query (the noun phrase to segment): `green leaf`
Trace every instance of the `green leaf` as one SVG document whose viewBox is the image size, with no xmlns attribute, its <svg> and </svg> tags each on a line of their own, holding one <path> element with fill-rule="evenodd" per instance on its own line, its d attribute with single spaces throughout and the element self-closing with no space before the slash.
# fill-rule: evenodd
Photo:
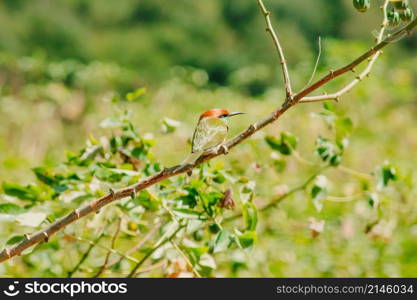
<svg viewBox="0 0 417 300">
<path fill-rule="evenodd" d="M 33 186 L 32 185 L 22 186 L 17 184 L 9 183 L 2 183 L 2 188 L 5 194 L 16 197 L 22 200 L 36 201 L 37 200 L 39 195 L 39 191 Z"/>
<path fill-rule="evenodd" d="M 290 149 L 295 150 L 297 147 L 298 143 L 298 139 L 293 135 L 287 132 L 283 132 L 282 134 L 281 132 L 281 138 L 283 143 L 287 144 L 292 148 Z"/>
<path fill-rule="evenodd" d="M 24 226 L 37 227 L 43 222 L 47 215 L 45 213 L 37 212 L 28 212 L 19 215 L 16 217 L 16 221 L 20 223 L 20 224 Z"/>
<path fill-rule="evenodd" d="M 320 212 L 321 211 L 323 207 L 323 203 L 327 196 L 327 179 L 325 176 L 321 175 L 316 178 L 315 184 L 312 187 L 310 194 L 313 204 L 318 212 Z"/>
<path fill-rule="evenodd" d="M 251 231 L 255 230 L 258 220 L 257 209 L 253 202 L 245 202 L 242 207 L 242 211 L 245 223 L 245 229 Z"/>
<path fill-rule="evenodd" d="M 176 198 L 176 200 L 181 201 L 182 201 L 183 204 L 191 208 L 194 208 L 197 204 L 199 194 L 196 188 L 192 187 L 187 187 L 183 190 L 185 190 L 186 194 Z"/>
<path fill-rule="evenodd" d="M 203 216 L 203 214 L 205 212 L 200 212 L 185 208 L 174 208 L 173 210 L 174 214 L 182 218 L 191 219 L 197 219 L 199 220 L 208 219 Z"/>
<path fill-rule="evenodd" d="M 385 163 L 381 168 L 378 175 L 378 181 L 377 188 L 380 189 L 384 188 L 384 187 L 388 186 L 389 182 L 397 180 L 397 173 L 396 169 L 389 164 L 387 163 Z"/>
<path fill-rule="evenodd" d="M 333 113 L 324 112 L 320 112 L 318 113 L 312 113 L 312 114 L 313 117 L 317 117 L 323 119 L 326 124 L 330 127 L 334 126 L 334 124 L 337 118 Z"/>
<path fill-rule="evenodd" d="M 328 111 L 333 112 L 335 112 L 335 108 L 333 104 L 334 103 L 328 102 L 330 101 L 325 101 L 323 104 L 323 108 Z"/>
<path fill-rule="evenodd" d="M 265 140 L 270 147 L 274 150 L 279 152 L 284 155 L 289 155 L 291 154 L 293 150 L 295 150 L 298 144 L 297 138 L 291 134 L 287 132 L 282 132 L 279 140 L 276 137 L 272 136 L 267 136 L 266 135 Z"/>
<path fill-rule="evenodd" d="M 168 118 L 163 118 L 161 122 L 161 131 L 164 133 L 171 133 L 175 131 L 181 124 L 181 122 Z"/>
<path fill-rule="evenodd" d="M 106 118 L 108 119 L 104 119 L 99 125 L 100 127 L 105 128 L 118 128 L 122 127 L 124 123 L 120 120 L 115 118 Z"/>
<path fill-rule="evenodd" d="M 316 153 L 320 156 L 323 161 L 330 161 L 330 163 L 335 165 L 339 163 L 341 159 L 334 156 L 340 156 L 340 151 L 337 151 L 337 149 L 335 145 L 328 139 L 327 139 L 320 136 L 316 139 Z"/>
<path fill-rule="evenodd" d="M 4 204 L 0 204 L 0 214 L 6 214 L 13 215 L 22 213 L 26 211 L 25 209 L 20 206 L 17 205 L 12 203 L 6 203 Z"/>
<path fill-rule="evenodd" d="M 199 260 L 199 265 L 212 269 L 216 269 L 216 267 L 217 267 L 214 259 L 210 254 L 206 253 L 205 253 L 203 254 L 202 254 Z"/>
<path fill-rule="evenodd" d="M 52 176 L 50 171 L 43 167 L 38 167 L 32 169 L 36 176 L 38 180 L 50 186 L 52 186 L 56 184 L 56 180 L 54 176 L 53 175 Z"/>
<path fill-rule="evenodd" d="M 352 132 L 353 128 L 354 127 L 353 122 L 350 118 L 346 117 L 344 118 L 338 118 L 335 123 L 336 125 L 336 133 L 337 139 L 341 139 L 347 136 Z"/>
<path fill-rule="evenodd" d="M 6 243 L 7 246 L 13 245 L 20 242 L 20 241 L 24 240 L 25 237 L 22 235 L 16 235 L 9 239 Z"/>
<path fill-rule="evenodd" d="M 152 211 L 156 211 L 159 207 L 159 203 L 158 199 L 152 196 L 148 191 L 144 190 L 140 192 L 134 200 L 134 203 L 137 205 L 141 205 L 147 209 L 148 209 Z"/>
<path fill-rule="evenodd" d="M 113 183 L 118 182 L 126 175 L 125 173 L 117 172 L 111 169 L 112 168 L 107 168 L 97 167 L 99 168 L 95 169 L 95 175 L 99 180 Z"/>
<path fill-rule="evenodd" d="M 367 196 L 368 202 L 371 207 L 377 207 L 379 203 L 379 201 L 378 194 L 374 193 L 369 193 Z"/>
<path fill-rule="evenodd" d="M 257 236 L 255 231 L 247 231 L 243 233 L 241 233 L 237 231 L 236 234 L 236 235 L 238 239 L 238 243 L 241 248 L 247 248 L 253 246 L 256 241 L 257 237 Z"/>
<path fill-rule="evenodd" d="M 140 88 L 139 88 L 132 92 L 127 93 L 126 98 L 129 102 L 133 102 L 139 100 L 140 97 L 146 93 L 146 88 L 144 87 Z"/>
<path fill-rule="evenodd" d="M 231 245 L 233 241 L 233 237 L 228 231 L 224 230 L 223 230 L 219 232 L 214 243 L 212 252 L 215 253 L 221 252 L 229 248 Z"/>
</svg>

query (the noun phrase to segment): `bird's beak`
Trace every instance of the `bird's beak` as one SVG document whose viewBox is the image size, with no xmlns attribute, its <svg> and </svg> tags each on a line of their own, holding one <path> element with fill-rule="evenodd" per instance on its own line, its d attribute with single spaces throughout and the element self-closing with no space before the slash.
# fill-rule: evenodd
<svg viewBox="0 0 417 300">
<path fill-rule="evenodd" d="M 236 116 L 237 115 L 244 114 L 246 113 L 240 112 L 232 112 L 228 114 L 227 117 Z"/>
</svg>

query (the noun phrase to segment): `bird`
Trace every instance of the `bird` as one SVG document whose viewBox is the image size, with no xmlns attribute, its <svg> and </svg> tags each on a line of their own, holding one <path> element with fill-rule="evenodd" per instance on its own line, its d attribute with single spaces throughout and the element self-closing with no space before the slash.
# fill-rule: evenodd
<svg viewBox="0 0 417 300">
<path fill-rule="evenodd" d="M 182 164 L 192 164 L 204 153 L 212 151 L 217 151 L 223 148 L 224 154 L 228 152 L 226 145 L 224 145 L 229 128 L 227 118 L 245 113 L 239 112 L 230 112 L 225 109 L 214 108 L 203 112 L 200 116 L 192 138 L 191 149 L 191 153 Z"/>
</svg>

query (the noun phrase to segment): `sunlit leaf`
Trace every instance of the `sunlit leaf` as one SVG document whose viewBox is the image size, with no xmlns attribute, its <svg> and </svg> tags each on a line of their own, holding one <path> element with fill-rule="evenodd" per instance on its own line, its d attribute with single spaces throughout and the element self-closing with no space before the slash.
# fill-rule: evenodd
<svg viewBox="0 0 417 300">
<path fill-rule="evenodd" d="M 16 197 L 22 200 L 36 201 L 37 200 L 39 196 L 39 192 L 37 188 L 31 185 L 23 186 L 17 184 L 9 183 L 2 183 L 2 188 L 5 194 Z"/>
<path fill-rule="evenodd" d="M 246 248 L 250 247 L 254 245 L 256 241 L 257 235 L 255 231 L 246 231 L 243 233 L 236 231 L 237 232 L 236 235 L 238 239 L 238 243 L 241 248 Z"/>
<path fill-rule="evenodd" d="M 258 220 L 258 215 L 257 209 L 254 203 L 251 202 L 247 202 L 242 205 L 242 211 L 245 223 L 245 229 L 251 231 L 255 230 Z"/>
<path fill-rule="evenodd" d="M 7 239 L 6 245 L 11 246 L 9 245 L 13 245 L 22 241 L 23 239 L 24 241 L 24 236 L 22 235 L 17 235 L 15 236 L 14 236 L 8 240 Z"/>
<path fill-rule="evenodd" d="M 12 203 L 7 203 L 3 204 L 0 204 L 0 214 L 12 214 L 10 215 L 19 214 L 25 212 L 26 210 L 20 206 Z"/>
<path fill-rule="evenodd" d="M 274 150 L 279 152 L 284 155 L 290 155 L 297 147 L 298 142 L 296 137 L 291 134 L 287 132 L 282 132 L 280 138 L 280 139 L 270 135 L 265 137 L 265 140 L 270 147 Z"/>
<path fill-rule="evenodd" d="M 29 212 L 18 215 L 16 218 L 16 221 L 20 223 L 20 224 L 24 226 L 37 227 L 41 224 L 46 217 L 47 216 L 45 213 L 37 212 Z"/>
<path fill-rule="evenodd" d="M 145 87 L 141 87 L 132 92 L 130 92 L 126 94 L 126 98 L 129 102 L 133 102 L 139 100 L 143 94 L 144 95 L 146 93 L 146 89 Z"/>
<path fill-rule="evenodd" d="M 390 181 L 394 181 L 397 180 L 397 172 L 395 168 L 388 163 L 385 163 L 380 169 L 380 171 L 378 173 L 378 183 L 377 185 L 378 189 L 381 189 L 387 186 Z"/>
<path fill-rule="evenodd" d="M 108 119 L 104 119 L 99 125 L 100 127 L 105 128 L 119 128 L 123 126 L 123 122 L 121 120 L 114 118 L 106 118 Z"/>
<path fill-rule="evenodd" d="M 228 231 L 224 230 L 223 230 L 219 232 L 214 243 L 213 249 L 212 252 L 215 253 L 221 252 L 229 248 L 233 241 L 232 236 Z"/>
</svg>

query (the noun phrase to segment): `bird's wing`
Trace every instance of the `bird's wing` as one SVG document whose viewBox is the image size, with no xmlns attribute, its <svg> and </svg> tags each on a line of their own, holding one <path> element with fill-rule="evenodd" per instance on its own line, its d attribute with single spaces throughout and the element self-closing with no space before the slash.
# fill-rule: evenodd
<svg viewBox="0 0 417 300">
<path fill-rule="evenodd" d="M 220 144 L 225 140 L 228 128 L 224 121 L 216 118 L 208 118 L 200 121 L 197 126 L 193 136 L 192 143 L 192 153 L 198 152 L 205 151 Z"/>
</svg>

